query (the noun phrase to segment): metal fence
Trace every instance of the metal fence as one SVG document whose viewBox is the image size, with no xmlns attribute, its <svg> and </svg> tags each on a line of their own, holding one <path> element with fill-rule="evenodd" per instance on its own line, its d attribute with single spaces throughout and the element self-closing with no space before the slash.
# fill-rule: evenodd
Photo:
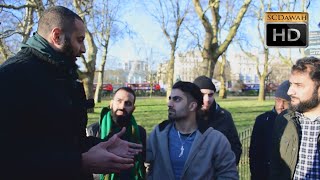
<svg viewBox="0 0 320 180">
<path fill-rule="evenodd" d="M 242 153 L 238 167 L 238 169 L 240 180 L 250 180 L 250 173 L 249 156 L 249 150 L 251 135 L 252 131 L 252 127 L 249 128 L 239 133 L 239 137 L 242 145 Z"/>
</svg>

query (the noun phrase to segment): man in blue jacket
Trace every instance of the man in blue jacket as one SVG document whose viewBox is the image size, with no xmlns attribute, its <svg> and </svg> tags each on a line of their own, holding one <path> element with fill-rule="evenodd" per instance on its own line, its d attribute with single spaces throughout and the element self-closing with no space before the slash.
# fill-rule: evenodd
<svg viewBox="0 0 320 180">
<path fill-rule="evenodd" d="M 253 129 L 251 139 L 249 153 L 250 162 L 251 180 L 268 180 L 269 176 L 270 161 L 271 155 L 272 135 L 274 123 L 276 118 L 278 114 L 285 110 L 289 107 L 290 98 L 287 94 L 290 85 L 288 80 L 287 80 L 280 84 L 275 93 L 275 104 L 273 109 L 257 116 Z"/>
</svg>

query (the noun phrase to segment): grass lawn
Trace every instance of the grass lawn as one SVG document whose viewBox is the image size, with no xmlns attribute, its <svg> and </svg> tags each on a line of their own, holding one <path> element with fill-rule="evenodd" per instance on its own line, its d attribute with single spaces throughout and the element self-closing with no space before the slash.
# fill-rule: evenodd
<svg viewBox="0 0 320 180">
<path fill-rule="evenodd" d="M 229 96 L 228 99 L 220 99 L 216 96 L 216 100 L 220 105 L 220 106 L 230 111 L 232 115 L 237 128 L 238 132 L 241 132 L 254 124 L 255 117 L 263 112 L 271 110 L 274 104 L 274 101 L 272 97 L 271 98 L 267 97 L 265 102 L 258 102 L 256 97 L 237 97 Z M 167 108 L 166 101 L 165 97 L 151 97 L 153 98 L 145 97 L 137 97 L 136 104 L 136 109 L 134 113 L 135 118 L 138 124 L 142 126 L 146 129 L 148 134 L 149 134 L 155 125 L 161 122 L 167 118 Z M 97 103 L 95 107 L 95 113 L 88 113 L 89 119 L 88 125 L 98 121 L 102 107 L 108 106 L 110 99 L 108 100 L 104 99 L 101 103 Z"/>
</svg>

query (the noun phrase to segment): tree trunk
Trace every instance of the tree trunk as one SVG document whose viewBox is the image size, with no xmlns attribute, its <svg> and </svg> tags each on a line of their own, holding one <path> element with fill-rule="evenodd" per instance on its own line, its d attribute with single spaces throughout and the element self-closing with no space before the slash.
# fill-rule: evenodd
<svg viewBox="0 0 320 180">
<path fill-rule="evenodd" d="M 210 61 L 208 68 L 209 72 L 206 72 L 206 75 L 212 78 L 214 71 L 216 63 L 221 54 L 225 52 L 232 40 L 235 35 L 244 15 L 247 11 L 248 7 L 252 0 L 245 0 L 236 17 L 233 23 L 230 27 L 230 29 L 225 40 L 219 45 L 218 44 L 219 41 L 218 36 L 219 27 L 218 26 L 220 20 L 219 11 L 219 6 L 220 2 L 219 0 L 213 1 L 214 0 L 208 1 L 208 7 L 204 9 L 210 9 L 212 15 L 211 19 L 207 17 L 205 12 L 202 7 L 200 0 L 193 0 L 194 7 L 197 14 L 203 26 L 206 33 L 204 41 L 203 50 L 203 61 Z"/>
<path fill-rule="evenodd" d="M 106 58 L 107 60 L 108 40 L 104 46 L 104 48 L 102 56 L 102 61 L 99 68 L 98 67 L 99 71 L 97 71 L 97 81 L 96 88 L 95 92 L 94 97 L 95 102 L 101 102 L 102 90 L 103 83 L 104 71 L 106 60 Z"/>
<path fill-rule="evenodd" d="M 85 89 L 87 99 L 88 99 L 92 99 L 93 82 L 94 77 L 94 73 L 90 72 L 86 72 L 88 73 L 83 74 L 83 78 L 82 80 L 84 87 L 84 91 Z M 93 110 L 94 108 L 91 109 L 89 109 L 88 112 L 94 112 L 94 110 Z M 91 96 L 91 98 L 90 98 L 90 94 Z M 91 94 L 90 93 L 91 91 Z"/>
<path fill-rule="evenodd" d="M 22 29 L 23 34 L 23 38 L 22 43 L 26 43 L 26 42 L 29 38 L 31 34 L 32 28 L 34 24 L 34 20 L 33 22 L 34 16 L 34 8 L 32 7 L 27 7 L 25 10 L 25 15 L 24 20 L 22 25 L 23 31 Z M 29 0 L 25 3 L 28 5 L 30 5 L 34 3 L 30 0 Z"/>
<path fill-rule="evenodd" d="M 1 58 L 3 61 L 3 62 L 8 59 L 9 55 L 9 54 L 4 44 L 3 45 L 3 41 L 4 40 L 0 39 L 0 55 L 3 57 Z M 0 61 L 0 65 L 2 62 L 2 61 Z"/>
<path fill-rule="evenodd" d="M 84 72 L 81 72 L 81 76 L 82 78 L 87 99 L 92 99 L 94 98 L 93 89 L 93 81 L 94 77 L 96 60 L 97 52 L 97 47 L 93 39 L 93 34 L 86 27 L 86 33 L 85 33 L 87 45 L 87 50 L 86 55 L 87 53 L 87 57 L 86 60 L 83 56 L 83 62 L 85 66 L 84 68 L 85 68 Z M 84 23 L 87 27 L 88 23 L 86 21 L 85 15 L 89 15 L 92 13 L 92 9 L 86 9 L 86 11 L 83 11 L 81 7 L 83 5 L 87 5 L 84 3 L 89 3 L 90 1 L 80 4 L 80 1 L 76 0 L 73 0 L 73 4 L 76 9 L 77 12 L 80 16 L 84 22 Z M 89 114 L 94 112 L 94 108 L 90 109 L 88 109 Z"/>
<path fill-rule="evenodd" d="M 262 102 L 260 101 L 265 101 L 265 77 L 263 76 L 261 76 L 259 84 L 259 92 L 258 101 Z"/>
<path fill-rule="evenodd" d="M 226 57 L 226 53 L 225 53 L 223 54 L 222 55 L 222 60 L 220 70 L 219 76 L 220 78 L 221 86 L 220 84 L 219 96 L 221 99 L 225 99 L 227 98 L 227 94 L 225 82 L 225 71 Z"/>
<path fill-rule="evenodd" d="M 87 75 L 86 79 L 88 80 L 84 84 L 86 92 L 86 95 L 88 99 L 92 99 L 94 98 L 93 89 L 93 82 L 95 70 L 96 59 L 97 51 L 97 47 L 95 43 L 94 42 L 92 33 L 90 33 L 87 29 L 86 34 L 88 45 L 88 52 L 87 50 L 88 55 L 87 66 L 88 68 L 86 73 L 84 74 Z M 93 108 L 89 110 L 87 111 L 89 112 L 94 112 L 94 108 Z"/>
<path fill-rule="evenodd" d="M 103 84 L 103 80 L 104 70 L 95 71 L 97 72 L 97 82 L 95 91 L 94 98 L 95 103 L 100 102 L 101 102 L 102 93 L 103 89 L 102 90 Z"/>
<path fill-rule="evenodd" d="M 167 100 L 168 100 L 171 93 L 172 87 L 174 82 L 173 81 L 174 69 L 175 51 L 175 47 L 173 48 L 171 48 L 170 60 L 168 65 L 167 74 L 168 72 L 167 77 L 167 89 L 166 96 Z"/>
<path fill-rule="evenodd" d="M 259 80 L 260 80 L 258 101 L 265 101 L 265 95 L 266 97 L 265 89 L 266 85 L 265 87 L 265 82 L 266 78 L 268 75 L 268 66 L 269 52 L 268 48 L 265 48 L 264 51 L 264 66 L 263 73 L 260 75 Z"/>
</svg>

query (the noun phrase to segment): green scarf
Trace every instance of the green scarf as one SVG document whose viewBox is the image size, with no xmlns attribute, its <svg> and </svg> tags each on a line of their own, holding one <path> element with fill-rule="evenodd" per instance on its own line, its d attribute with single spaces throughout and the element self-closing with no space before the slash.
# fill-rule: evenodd
<svg viewBox="0 0 320 180">
<path fill-rule="evenodd" d="M 21 49 L 26 48 L 32 48 L 40 52 L 43 56 L 47 57 L 47 61 L 49 62 L 65 69 L 71 69 L 75 70 L 78 68 L 77 67 L 76 63 L 62 52 L 59 52 L 53 49 L 48 42 L 48 41 L 41 36 L 37 33 L 36 33 L 31 37 L 29 38 L 25 44 L 21 44 Z"/>
<path fill-rule="evenodd" d="M 122 138 L 131 142 L 137 143 L 141 144 L 142 143 L 140 135 L 138 126 L 133 116 L 132 115 L 129 123 L 126 127 L 126 131 Z M 101 133 L 101 139 L 104 139 L 111 131 L 115 133 L 120 132 L 120 127 L 118 127 L 114 126 L 114 123 L 111 117 L 111 110 L 105 114 L 102 118 L 101 125 L 100 123 Z M 134 177 L 132 179 L 136 180 L 140 180 L 145 179 L 145 170 L 144 165 L 142 160 L 142 156 L 143 155 L 139 154 L 135 156 L 135 163 L 134 168 L 131 168 L 130 177 Z M 110 174 L 109 175 L 109 180 L 116 180 L 120 179 L 120 177 L 118 173 L 112 173 Z M 105 179 L 105 175 L 101 174 L 100 176 L 100 180 L 104 180 Z"/>
</svg>

